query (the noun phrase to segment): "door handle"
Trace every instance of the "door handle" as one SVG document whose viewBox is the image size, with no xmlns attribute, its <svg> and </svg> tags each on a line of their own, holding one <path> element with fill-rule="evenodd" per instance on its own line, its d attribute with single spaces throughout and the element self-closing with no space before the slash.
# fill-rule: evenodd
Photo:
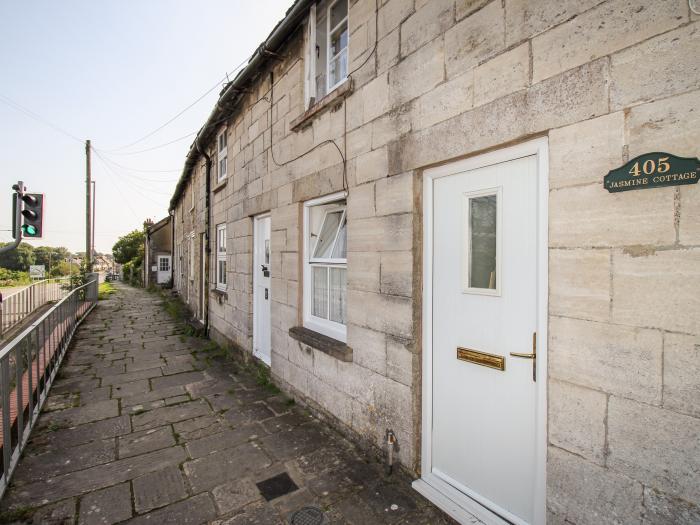
<svg viewBox="0 0 700 525">
<path fill-rule="evenodd" d="M 532 359 L 532 367 L 533 381 L 536 381 L 536 373 L 537 343 L 536 332 L 533 332 L 532 339 L 532 353 L 519 353 L 511 352 L 510 355 L 514 357 L 522 358 L 527 359 Z"/>
<path fill-rule="evenodd" d="M 511 352 L 510 355 L 514 357 L 516 357 L 528 359 L 536 359 L 536 354 L 534 353 L 515 353 Z"/>
</svg>

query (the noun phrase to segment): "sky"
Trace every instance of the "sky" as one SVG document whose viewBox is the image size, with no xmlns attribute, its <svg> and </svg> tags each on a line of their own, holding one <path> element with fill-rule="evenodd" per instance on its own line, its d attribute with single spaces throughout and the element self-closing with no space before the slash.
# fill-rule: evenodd
<svg viewBox="0 0 700 525">
<path fill-rule="evenodd" d="M 64 246 L 72 251 L 85 251 L 85 138 L 93 141 L 92 174 L 96 189 L 95 250 L 108 254 L 119 236 L 141 227 L 145 219 L 159 220 L 167 215 L 168 204 L 196 131 L 204 124 L 228 75 L 245 62 L 283 16 L 293 0 L 61 0 L 0 0 L 0 231 L 0 241 L 11 241 L 11 186 L 21 179 L 29 192 L 45 194 L 43 238 L 30 241 L 32 245 Z M 210 90 L 208 94 L 172 122 L 151 135 L 156 130 Z"/>
</svg>

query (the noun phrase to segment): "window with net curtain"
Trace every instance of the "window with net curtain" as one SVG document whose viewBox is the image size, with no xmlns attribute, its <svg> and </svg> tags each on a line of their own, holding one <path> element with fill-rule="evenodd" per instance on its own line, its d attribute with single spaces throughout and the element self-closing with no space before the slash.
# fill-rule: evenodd
<svg viewBox="0 0 700 525">
<path fill-rule="evenodd" d="M 305 323 L 309 328 L 334 338 L 344 341 L 346 336 L 347 268 L 347 234 L 346 201 L 344 199 L 307 205 L 306 220 L 306 273 L 307 285 L 305 289 Z"/>
</svg>

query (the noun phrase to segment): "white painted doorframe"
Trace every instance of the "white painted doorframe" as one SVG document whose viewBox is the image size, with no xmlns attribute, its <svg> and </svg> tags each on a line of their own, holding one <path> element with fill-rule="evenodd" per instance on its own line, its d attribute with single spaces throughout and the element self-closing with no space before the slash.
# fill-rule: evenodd
<svg viewBox="0 0 700 525">
<path fill-rule="evenodd" d="M 534 482 L 535 503 L 534 523 L 543 525 L 546 521 L 546 505 L 547 375 L 548 249 L 548 139 L 544 137 L 489 153 L 426 170 L 423 175 L 423 323 L 421 467 L 422 477 L 413 483 L 413 487 L 460 523 L 471 523 L 470 516 L 475 516 L 488 524 L 505 524 L 510 523 L 432 473 L 432 392 L 433 334 L 432 330 L 433 292 L 432 282 L 433 234 L 433 184 L 435 179 L 533 155 L 537 156 L 537 232 L 537 330 L 538 336 L 537 377 L 541 379 L 536 382 L 537 394 L 536 447 L 536 476 Z"/>
<path fill-rule="evenodd" d="M 265 264 L 261 259 L 260 255 L 261 249 L 258 244 L 262 238 L 264 244 L 264 240 L 260 232 L 264 220 L 271 220 L 271 214 L 265 213 L 254 217 L 253 233 L 254 237 L 253 242 L 253 354 L 268 365 L 271 365 L 271 346 L 270 342 L 271 334 L 261 334 L 262 324 L 259 316 L 260 300 L 258 289 L 262 275 L 262 266 L 266 265 L 269 273 L 270 263 Z M 258 351 L 262 338 L 267 338 L 267 354 Z M 266 329 L 271 331 L 271 313 L 268 308 L 267 315 Z M 267 284 L 268 296 L 267 300 L 269 306 L 271 299 L 271 280 L 268 276 L 269 283 Z M 262 250 L 264 253 L 265 247 L 263 243 Z"/>
<path fill-rule="evenodd" d="M 200 235 L 200 263 L 199 267 L 200 275 L 200 288 L 198 309 L 199 311 L 199 320 L 203 325 L 205 321 L 205 302 L 208 291 L 206 288 L 206 266 L 209 262 L 206 253 L 206 235 L 202 232 Z"/>
</svg>

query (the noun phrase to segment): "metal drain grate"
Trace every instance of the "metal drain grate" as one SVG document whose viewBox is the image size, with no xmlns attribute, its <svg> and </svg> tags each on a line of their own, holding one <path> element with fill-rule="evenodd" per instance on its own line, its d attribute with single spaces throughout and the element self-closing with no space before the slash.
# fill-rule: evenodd
<svg viewBox="0 0 700 525">
<path fill-rule="evenodd" d="M 290 525 L 328 525 L 328 521 L 322 510 L 316 507 L 306 506 L 296 511 L 290 516 L 289 521 Z"/>
<path fill-rule="evenodd" d="M 294 491 L 298 490 L 297 486 L 287 473 L 283 471 L 283 473 L 263 481 L 256 484 L 262 496 L 268 501 L 275 499 Z"/>
</svg>

